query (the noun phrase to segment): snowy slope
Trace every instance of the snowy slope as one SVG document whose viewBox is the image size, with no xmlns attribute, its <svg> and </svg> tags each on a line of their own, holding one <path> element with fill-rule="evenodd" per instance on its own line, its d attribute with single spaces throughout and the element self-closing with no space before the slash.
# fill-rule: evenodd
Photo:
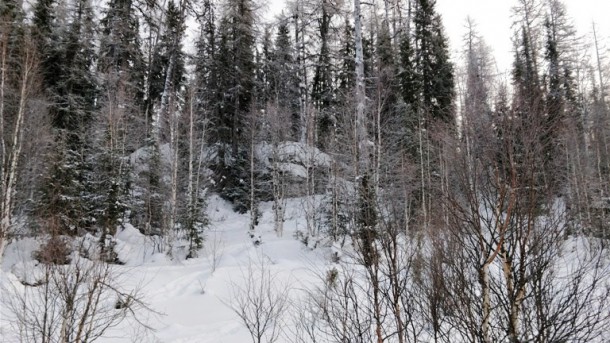
<svg viewBox="0 0 610 343">
<path fill-rule="evenodd" d="M 120 259 L 125 262 L 125 266 L 117 266 L 124 288 L 140 288 L 143 299 L 155 312 L 142 312 L 142 318 L 154 331 L 147 331 L 127 321 L 107 332 L 101 342 L 197 342 L 240 343 L 250 341 L 250 336 L 240 319 L 230 307 L 237 289 L 245 287 L 245 279 L 250 270 L 255 270 L 263 264 L 275 278 L 274 284 L 283 289 L 289 289 L 290 297 L 297 298 L 302 284 L 312 284 L 326 264 L 328 249 L 309 250 L 293 236 L 295 232 L 303 224 L 300 199 L 289 199 L 284 236 L 278 238 L 274 231 L 271 204 L 261 204 L 263 216 L 253 238 L 248 234 L 249 216 L 234 213 L 229 204 L 214 196 L 210 200 L 208 209 L 212 220 L 212 227 L 208 230 L 206 245 L 199 258 L 185 260 L 180 258 L 170 259 L 164 254 L 154 252 L 154 242 L 130 226 L 117 234 L 117 249 Z M 0 282 L 6 291 L 8 287 L 22 287 L 18 279 L 23 279 L 35 262 L 29 257 L 38 244 L 32 240 L 21 240 L 9 246 L 0 271 Z M 4 307 L 0 323 L 0 335 L 2 342 L 18 341 L 15 330 L 11 328 L 9 315 Z M 174 251 L 180 252 L 181 247 L 175 247 Z M 262 244 L 253 244 L 258 239 Z"/>
</svg>

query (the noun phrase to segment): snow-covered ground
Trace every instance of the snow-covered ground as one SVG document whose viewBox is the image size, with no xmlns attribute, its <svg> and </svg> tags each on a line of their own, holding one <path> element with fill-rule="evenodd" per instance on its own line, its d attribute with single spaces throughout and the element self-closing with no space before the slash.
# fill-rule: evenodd
<svg viewBox="0 0 610 343">
<path fill-rule="evenodd" d="M 109 329 L 101 342 L 190 342 L 241 343 L 250 341 L 249 333 L 236 313 L 231 309 L 237 290 L 245 288 L 247 275 L 263 266 L 274 278 L 274 286 L 280 291 L 285 289 L 292 298 L 298 297 L 304 285 L 312 285 L 327 266 L 329 248 L 309 249 L 294 236 L 297 229 L 304 229 L 305 225 L 301 211 L 302 205 L 300 199 L 289 199 L 283 236 L 279 238 L 274 231 L 271 204 L 263 203 L 261 208 L 263 215 L 253 238 L 248 234 L 249 216 L 232 212 L 231 205 L 212 195 L 208 208 L 212 223 L 207 233 L 205 246 L 198 258 L 184 260 L 181 253 L 185 247 L 175 246 L 173 259 L 162 253 L 154 253 L 154 241 L 142 235 L 135 228 L 128 226 L 117 234 L 117 249 L 120 259 L 126 265 L 115 267 L 124 289 L 140 289 L 140 295 L 153 311 L 142 311 L 140 317 L 152 330 L 145 330 L 132 322 L 124 321 L 117 327 Z M 0 269 L 0 286 L 3 294 L 1 298 L 0 342 L 19 342 L 18 335 L 11 323 L 12 318 L 5 304 L 11 290 L 26 288 L 20 283 L 31 276 L 36 263 L 31 256 L 39 243 L 31 239 L 25 239 L 9 244 Z"/>
<path fill-rule="evenodd" d="M 127 293 L 135 290 L 148 309 L 139 309 L 136 314 L 140 323 L 129 317 L 117 326 L 108 329 L 98 342 L 140 342 L 145 343 L 186 342 L 243 343 L 252 342 L 249 331 L 235 310 L 249 286 L 258 287 L 254 291 L 270 292 L 272 297 L 286 295 L 286 308 L 278 323 L 285 335 L 280 335 L 277 343 L 308 342 L 302 327 L 295 324 L 304 319 L 301 311 L 311 303 L 300 301 L 307 291 L 315 292 L 316 287 L 327 285 L 331 271 L 354 275 L 356 285 L 352 292 L 367 292 L 368 288 L 359 282 L 358 266 L 350 265 L 350 244 L 342 248 L 312 241 L 308 244 L 318 246 L 313 250 L 300 241 L 297 233 L 306 231 L 304 198 L 287 199 L 284 233 L 280 238 L 274 231 L 272 203 L 260 204 L 261 218 L 253 236 L 249 233 L 250 218 L 248 214 L 235 213 L 230 204 L 213 195 L 208 200 L 208 212 L 212 223 L 206 232 L 206 242 L 198 258 L 185 259 L 187 248 L 183 240 L 174 239 L 170 250 L 167 240 L 163 242 L 142 234 L 129 224 L 116 235 L 116 250 L 123 265 L 113 265 L 114 285 Z M 11 306 L 15 298 L 45 288 L 32 286 L 41 280 L 44 268 L 32 256 L 41 243 L 31 237 L 12 242 L 8 247 L 0 267 L 0 342 L 35 342 L 19 332 Z M 571 238 L 565 242 L 552 270 L 553 282 L 559 282 L 548 305 L 561 308 L 574 286 L 569 282 L 565 284 L 567 293 L 563 293 L 564 275 L 581 277 L 583 287 L 591 273 L 579 274 L 578 268 L 590 266 L 597 261 L 590 253 L 597 250 L 591 248 L 587 239 Z M 607 285 L 610 264 L 604 256 L 600 269 L 589 269 L 602 274 L 601 282 Z M 597 305 L 607 310 L 607 304 L 595 304 L 596 296 L 583 298 L 594 312 Z M 111 313 L 116 313 L 117 295 L 105 299 Z M 500 265 L 495 264 L 490 267 L 490 274 L 502 278 Z M 39 302 L 29 295 L 29 307 L 40 308 Z M 424 342 L 430 333 L 423 328 L 418 333 Z M 604 334 L 589 342 L 610 342 Z M 339 265 L 331 262 L 336 255 L 346 262 Z M 263 275 L 271 284 L 261 286 L 260 280 Z M 95 244 L 95 237 L 85 237 L 85 241 Z M 78 255 L 73 255 L 73 261 L 79 261 Z M 366 296 L 361 304 L 366 308 Z"/>
</svg>

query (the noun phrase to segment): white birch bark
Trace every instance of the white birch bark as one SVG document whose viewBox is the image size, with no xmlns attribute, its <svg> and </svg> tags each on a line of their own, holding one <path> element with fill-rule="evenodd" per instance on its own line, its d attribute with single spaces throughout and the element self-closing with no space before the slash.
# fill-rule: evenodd
<svg viewBox="0 0 610 343">
<path fill-rule="evenodd" d="M 363 50 L 362 33 L 362 17 L 360 0 L 354 0 L 354 20 L 355 42 L 355 50 L 356 54 L 355 61 L 355 75 L 356 79 L 355 96 L 356 105 L 355 122 L 355 134 L 358 160 L 357 167 L 357 176 L 367 172 L 369 165 L 369 148 L 366 125 L 365 108 L 366 104 L 365 91 Z"/>
<path fill-rule="evenodd" d="M 31 49 L 27 46 L 24 50 L 24 54 L 20 84 L 19 99 L 19 103 L 15 120 L 14 128 L 11 134 L 11 150 L 6 158 L 3 154 L 6 165 L 2 167 L 3 173 L 0 177 L 2 178 L 2 190 L 0 207 L 2 212 L 0 214 L 0 261 L 6 242 L 7 235 L 10 233 L 14 201 L 13 197 L 16 190 L 17 180 L 18 177 L 17 172 L 23 141 L 24 132 L 23 128 L 25 120 L 27 102 L 31 84 L 30 84 L 35 63 L 35 58 Z M 4 53 L 3 57 L 2 83 L 4 83 L 5 77 L 6 58 Z M 1 99 L 3 104 L 4 98 Z M 3 116 L 4 112 L 0 112 Z"/>
<path fill-rule="evenodd" d="M 601 96 L 602 101 L 605 101 L 604 93 L 605 89 L 604 81 L 603 77 L 601 60 L 599 50 L 597 35 L 595 24 L 593 23 L 592 27 L 593 29 L 593 34 L 596 53 L 596 56 L 597 68 L 600 86 Z"/>
<path fill-rule="evenodd" d="M 285 197 L 285 186 L 283 178 L 280 172 L 278 163 L 279 155 L 277 143 L 274 142 L 273 147 L 273 154 L 274 158 L 273 167 L 273 177 L 272 181 L 273 185 L 273 194 L 274 204 L 273 208 L 274 212 L 274 229 L 278 237 L 282 237 L 283 233 L 283 227 L 285 215 L 286 200 Z"/>
<path fill-rule="evenodd" d="M 176 111 L 173 108 L 170 115 L 170 132 L 171 174 L 170 205 L 170 213 L 168 229 L 172 232 L 174 231 L 177 219 L 177 199 L 178 177 L 178 120 Z"/>
<path fill-rule="evenodd" d="M 257 206 L 255 196 L 255 175 L 254 171 L 255 165 L 254 160 L 254 156 L 255 148 L 254 150 L 255 140 L 255 129 L 256 125 L 254 121 L 255 115 L 252 115 L 252 123 L 250 147 L 250 181 L 250 231 L 254 231 L 257 221 L 258 214 L 257 211 Z"/>
<path fill-rule="evenodd" d="M 174 52 L 171 52 L 170 58 L 167 69 L 164 84 L 164 89 L 162 93 L 161 100 L 160 108 L 158 112 L 154 112 L 152 118 L 152 134 L 157 144 L 161 144 L 161 134 L 163 125 L 162 120 L 168 116 L 168 113 L 170 93 L 173 89 L 171 80 L 173 76 L 173 72 L 176 58 Z"/>
<path fill-rule="evenodd" d="M 194 94 L 191 94 L 191 102 L 189 108 L 189 138 L 188 161 L 188 169 L 187 196 L 187 201 L 188 215 L 192 217 L 192 211 L 194 203 L 194 160 L 194 121 L 193 98 Z"/>
<path fill-rule="evenodd" d="M 7 45 L 8 35 L 3 33 L 3 41 L 0 43 L 2 47 L 0 58 L 1 58 L 0 65 L 0 154 L 0 194 L 4 200 L 6 188 L 5 170 L 8 159 L 5 141 L 4 138 L 4 109 L 6 76 L 7 56 Z M 3 214 L 0 218 L 0 260 L 1 262 L 5 244 L 5 237 L 7 233 L 9 223 L 4 224 L 4 201 L 0 202 L 0 214 Z M 6 220 L 10 221 L 10 217 Z"/>
<path fill-rule="evenodd" d="M 308 117 L 307 94 L 307 75 L 305 63 L 305 34 L 304 21 L 303 19 L 304 13 L 302 0 L 297 0 L 296 2 L 294 27 L 297 61 L 297 73 L 299 77 L 298 91 L 299 99 L 300 132 L 299 141 L 306 144 L 308 135 Z"/>
</svg>

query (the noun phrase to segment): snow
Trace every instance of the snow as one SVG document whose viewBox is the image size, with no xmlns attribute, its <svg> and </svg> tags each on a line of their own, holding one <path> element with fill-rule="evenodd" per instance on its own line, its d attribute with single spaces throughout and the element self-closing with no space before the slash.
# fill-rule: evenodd
<svg viewBox="0 0 610 343">
<path fill-rule="evenodd" d="M 127 223 L 116 235 L 116 250 L 123 265 L 112 266 L 119 276 L 120 288 L 131 290 L 136 289 L 151 311 L 140 311 L 140 320 L 153 330 L 147 330 L 130 319 L 109 330 L 99 342 L 193 343 L 198 342 L 238 343 L 251 342 L 250 336 L 242 321 L 231 307 L 235 302 L 236 291 L 247 286 L 246 280 L 249 274 L 263 268 L 269 271 L 273 278 L 273 288 L 279 292 L 287 290 L 293 304 L 299 304 L 299 298 L 305 289 L 313 289 L 327 275 L 326 271 L 335 267 L 344 272 L 356 267 L 347 264 L 335 265 L 331 262 L 333 254 L 349 261 L 350 245 L 326 247 L 323 243 L 313 250 L 294 237 L 307 230 L 302 198 L 287 199 L 283 237 L 274 233 L 272 203 L 260 203 L 261 218 L 253 236 L 249 232 L 250 215 L 233 213 L 232 206 L 215 195 L 208 198 L 208 209 L 211 225 L 206 232 L 206 243 L 198 258 L 184 260 L 186 248 L 178 239 L 174 242 L 171 256 L 156 249 L 166 243 L 157 238 L 142 235 L 137 229 Z M 6 307 L 12 292 L 21 292 L 40 279 L 41 267 L 31 256 L 44 240 L 24 237 L 8 245 L 0 267 L 0 342 L 20 342 L 18 332 L 12 324 L 13 316 Z M 582 253 L 591 250 L 586 239 L 571 238 L 567 241 L 564 258 L 557 261 L 555 270 L 560 276 L 569 274 L 580 264 L 573 262 L 583 259 Z M 291 326 L 298 309 L 290 307 L 284 318 L 283 329 L 288 333 L 295 332 Z M 501 275 L 501 266 L 493 263 L 490 273 Z M 84 243 L 95 244 L 95 237 L 85 236 Z M 491 211 L 481 208 L 482 216 L 494 216 Z M 280 337 L 277 343 L 290 342 L 287 337 Z"/>
<path fill-rule="evenodd" d="M 329 248 L 311 250 L 294 238 L 296 230 L 304 230 L 301 209 L 301 202 L 297 199 L 289 199 L 287 207 L 287 216 L 283 237 L 278 237 L 273 230 L 273 217 L 270 203 L 261 204 L 262 217 L 253 239 L 248 235 L 249 215 L 234 213 L 230 204 L 213 195 L 209 200 L 208 209 L 212 224 L 207 232 L 206 243 L 199 258 L 186 260 L 181 258 L 170 259 L 167 254 L 155 252 L 155 240 L 142 234 L 129 224 L 116 235 L 117 243 L 116 250 L 120 259 L 126 264 L 115 268 L 121 275 L 122 286 L 128 289 L 139 288 L 144 301 L 156 312 L 142 312 L 143 319 L 155 331 L 147 332 L 127 320 L 115 328 L 110 329 L 100 342 L 196 342 L 241 343 L 250 341 L 249 333 L 231 307 L 234 289 L 245 286 L 244 281 L 252 265 L 257 266 L 263 264 L 275 278 L 276 285 L 290 289 L 290 296 L 299 297 L 298 288 L 304 284 L 313 284 L 317 279 L 315 270 L 325 269 Z M 3 294 L 1 300 L 12 289 L 22 289 L 22 281 L 32 283 L 36 281 L 36 261 L 32 259 L 32 254 L 42 242 L 32 238 L 23 238 L 8 245 L 0 270 L 0 288 Z M 11 324 L 11 317 L 3 307 L 0 318 L 0 342 L 18 342 L 17 334 Z M 257 238 L 263 243 L 257 245 L 252 243 Z M 181 247 L 175 247 L 175 251 L 180 251 Z"/>
<path fill-rule="evenodd" d="M 281 163 L 288 165 L 296 165 L 306 167 L 330 167 L 331 157 L 317 148 L 303 143 L 287 141 L 273 145 L 266 142 L 261 143 L 256 147 L 255 151 L 258 159 L 262 161 L 267 165 L 271 165 L 272 159 L 275 158 Z"/>
</svg>

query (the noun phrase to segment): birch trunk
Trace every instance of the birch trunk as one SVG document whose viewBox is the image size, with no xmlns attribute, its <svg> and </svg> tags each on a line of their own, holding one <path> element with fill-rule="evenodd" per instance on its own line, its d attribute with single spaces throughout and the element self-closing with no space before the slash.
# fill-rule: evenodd
<svg viewBox="0 0 610 343">
<path fill-rule="evenodd" d="M 167 118 L 171 121 L 172 114 L 169 113 L 171 98 L 171 94 L 173 94 L 174 88 L 172 81 L 176 64 L 178 44 L 182 38 L 180 32 L 177 32 L 172 35 L 172 40 L 170 57 L 168 62 L 164 84 L 163 92 L 161 96 L 161 100 L 160 109 L 158 114 L 153 114 L 152 131 L 153 136 L 157 143 L 160 145 L 163 122 L 162 123 L 163 118 Z M 185 5 L 182 0 L 179 5 L 180 11 L 180 16 L 184 18 Z"/>
<path fill-rule="evenodd" d="M 282 173 L 280 172 L 278 163 L 279 157 L 277 143 L 274 143 L 273 152 L 274 159 L 273 166 L 273 174 L 272 178 L 273 188 L 273 194 L 274 204 L 273 208 L 274 214 L 274 229 L 278 237 L 282 237 L 286 202 L 285 199 L 285 187 L 282 176 Z"/>
<path fill-rule="evenodd" d="M 10 232 L 14 202 L 13 196 L 16 190 L 17 180 L 18 176 L 17 171 L 22 147 L 24 131 L 23 128 L 25 119 L 27 102 L 30 90 L 32 74 L 35 66 L 35 58 L 31 49 L 27 46 L 24 50 L 24 54 L 20 84 L 19 97 L 19 103 L 15 120 L 14 128 L 11 134 L 11 150 L 7 156 L 3 155 L 2 181 L 2 190 L 0 207 L 2 212 L 0 214 L 0 260 L 1 260 L 7 237 Z M 6 59 L 6 49 L 3 49 L 2 72 L 2 89 L 4 90 Z M 4 108 L 2 107 L 0 114 L 4 116 Z M 3 105 L 4 99 L 4 94 L 2 94 L 1 102 Z"/>
<path fill-rule="evenodd" d="M 154 138 L 157 145 L 161 144 L 162 121 L 163 118 L 167 118 L 169 114 L 168 115 L 170 93 L 172 90 L 172 81 L 171 83 L 176 57 L 174 51 L 170 56 L 170 58 L 167 69 L 164 84 L 164 89 L 161 98 L 161 103 L 160 108 L 158 112 L 153 114 L 152 130 L 153 139 Z"/>
<path fill-rule="evenodd" d="M 423 130 L 422 120 L 420 118 L 419 122 L 418 133 L 418 146 L 420 161 L 420 168 L 421 190 L 421 201 L 423 220 L 425 227 L 427 227 L 428 221 L 427 203 L 426 190 L 426 185 L 424 153 Z"/>
<path fill-rule="evenodd" d="M 173 232 L 175 227 L 177 216 L 177 199 L 178 177 L 178 119 L 173 107 L 170 116 L 170 151 L 172 155 L 171 158 L 171 179 L 170 202 L 170 215 L 168 229 Z M 171 234 L 169 239 L 173 239 Z"/>
<path fill-rule="evenodd" d="M 6 78 L 7 56 L 8 34 L 4 34 L 3 39 L 0 43 L 2 47 L 0 58 L 1 58 L 0 65 L 0 154 L 0 194 L 4 200 L 6 197 L 6 184 L 5 171 L 6 167 L 5 164 L 8 163 L 8 159 L 6 146 L 4 138 L 4 112 L 5 92 Z M 10 223 L 10 217 L 7 219 L 9 222 L 4 223 L 4 207 L 5 205 L 3 200 L 0 204 L 0 214 L 2 215 L 0 218 L 0 262 L 2 259 L 5 243 L 5 239 L 8 229 Z"/>
<path fill-rule="evenodd" d="M 308 115 L 307 104 L 307 75 L 305 63 L 305 44 L 304 35 L 305 35 L 302 15 L 303 17 L 302 0 L 297 0 L 296 3 L 294 27 L 296 51 L 296 56 L 297 72 L 299 76 L 298 92 L 299 98 L 299 110 L 300 124 L 299 140 L 302 144 L 307 142 Z"/>
<path fill-rule="evenodd" d="M 255 129 L 256 125 L 253 120 L 252 125 L 250 141 L 250 155 L 249 153 L 250 163 L 250 231 L 253 232 L 256 226 L 258 213 L 257 212 L 256 202 L 254 189 L 255 185 L 254 180 L 255 180 L 254 169 L 255 166 L 254 161 L 254 155 L 255 133 Z"/>
<path fill-rule="evenodd" d="M 362 17 L 360 0 L 354 0 L 354 14 L 355 48 L 355 75 L 356 79 L 355 96 L 356 105 L 355 124 L 355 133 L 357 152 L 356 154 L 358 158 L 357 164 L 356 175 L 361 176 L 368 171 L 369 163 L 369 148 L 367 133 L 365 111 L 366 102 L 364 74 L 363 40 L 362 33 Z"/>
<path fill-rule="evenodd" d="M 509 301 L 509 319 L 508 334 L 510 342 L 519 342 L 520 328 L 520 316 L 521 308 L 525 295 L 525 285 L 522 281 L 525 275 L 521 275 L 520 281 L 516 285 L 515 278 L 515 272 L 513 264 L 510 258 L 506 256 L 502 256 L 502 269 L 505 279 Z"/>
<path fill-rule="evenodd" d="M 480 285 L 482 292 L 482 318 L 481 329 L 483 338 L 483 342 L 487 343 L 491 343 L 490 332 L 491 306 L 490 284 L 489 275 L 489 267 L 492 261 L 489 261 L 482 266 L 479 272 L 479 279 Z"/>
<path fill-rule="evenodd" d="M 190 95 L 189 118 L 189 137 L 188 160 L 187 193 L 187 207 L 188 211 L 189 221 L 194 217 L 194 204 L 195 200 L 194 187 L 194 108 L 194 103 L 193 99 L 195 94 L 192 91 Z"/>
<path fill-rule="evenodd" d="M 601 96 L 601 101 L 605 101 L 604 93 L 605 89 L 602 70 L 601 58 L 600 58 L 598 42 L 595 24 L 593 22 L 592 29 L 593 29 L 594 43 L 596 52 L 596 56 L 597 68 L 600 86 Z"/>
</svg>

